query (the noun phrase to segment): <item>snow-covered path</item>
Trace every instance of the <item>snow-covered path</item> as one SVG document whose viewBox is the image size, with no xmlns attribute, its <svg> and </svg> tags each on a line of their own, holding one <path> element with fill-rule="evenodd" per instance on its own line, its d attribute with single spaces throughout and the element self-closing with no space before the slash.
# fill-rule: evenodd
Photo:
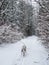
<svg viewBox="0 0 49 65">
<path fill-rule="evenodd" d="M 36 36 L 32 36 L 25 39 L 22 39 L 22 40 L 14 44 L 10 44 L 3 47 L 0 47 L 0 65 L 49 65 L 49 60 L 47 60 L 47 57 L 48 53 L 47 53 L 45 48 L 44 47 L 41 43 L 41 40 L 40 42 Z M 23 44 L 25 44 L 27 48 L 27 52 L 25 57 L 24 58 L 21 54 L 21 49 Z"/>
</svg>

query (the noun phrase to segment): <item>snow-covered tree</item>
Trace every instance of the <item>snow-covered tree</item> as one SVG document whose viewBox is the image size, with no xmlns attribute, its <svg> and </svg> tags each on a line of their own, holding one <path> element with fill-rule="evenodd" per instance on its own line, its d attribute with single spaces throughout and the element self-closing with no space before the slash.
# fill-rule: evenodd
<svg viewBox="0 0 49 65">
<path fill-rule="evenodd" d="M 21 30 L 26 33 L 28 34 L 26 35 L 31 35 L 35 33 L 34 29 L 33 20 L 33 9 L 32 5 L 25 3 L 25 1 L 19 1 L 19 3 L 18 7 L 19 11 L 18 18 L 17 18 L 19 22 Z"/>
<path fill-rule="evenodd" d="M 8 4 L 8 0 L 0 0 L 0 25 L 4 24 L 6 20 L 6 13 L 5 13 L 7 9 Z"/>
<path fill-rule="evenodd" d="M 38 0 L 40 1 L 36 1 L 39 5 L 40 6 L 38 19 L 37 30 L 36 28 L 37 31 L 37 35 L 41 37 L 42 39 L 43 40 L 47 43 L 49 43 L 49 0 Z"/>
</svg>

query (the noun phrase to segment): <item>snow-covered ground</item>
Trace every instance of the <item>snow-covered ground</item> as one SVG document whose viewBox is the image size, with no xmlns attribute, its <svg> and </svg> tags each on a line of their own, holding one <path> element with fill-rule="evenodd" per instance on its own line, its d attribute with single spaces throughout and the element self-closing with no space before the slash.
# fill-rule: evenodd
<svg viewBox="0 0 49 65">
<path fill-rule="evenodd" d="M 18 42 L 13 44 L 6 45 L 4 46 L 3 44 L 3 47 L 0 47 L 0 65 L 49 65 L 49 60 L 47 60 L 47 56 L 48 52 L 47 54 L 46 50 L 39 39 L 37 38 L 39 37 L 33 36 L 29 37 L 25 39 L 22 39 L 22 40 Z M 23 45 L 24 44 L 25 44 L 27 48 L 27 52 L 25 57 L 24 58 L 21 54 L 21 49 Z"/>
</svg>

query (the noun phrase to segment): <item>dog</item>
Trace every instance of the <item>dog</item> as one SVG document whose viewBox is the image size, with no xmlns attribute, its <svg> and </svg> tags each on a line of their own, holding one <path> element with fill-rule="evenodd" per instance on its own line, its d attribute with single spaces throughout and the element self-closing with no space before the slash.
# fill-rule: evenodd
<svg viewBox="0 0 49 65">
<path fill-rule="evenodd" d="M 21 51 L 21 53 L 24 57 L 26 54 L 26 45 L 23 45 Z"/>
</svg>

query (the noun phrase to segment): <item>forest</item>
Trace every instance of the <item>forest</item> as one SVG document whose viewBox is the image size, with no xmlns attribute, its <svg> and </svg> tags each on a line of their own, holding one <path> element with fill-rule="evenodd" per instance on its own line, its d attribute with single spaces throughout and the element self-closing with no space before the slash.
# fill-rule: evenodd
<svg viewBox="0 0 49 65">
<path fill-rule="evenodd" d="M 42 0 L 44 1 L 40 0 L 39 1 L 35 0 L 36 4 L 34 5 L 33 6 L 33 1 L 31 0 L 32 1 L 28 0 L 24 1 L 26 0 L 0 0 L 0 44 L 4 42 L 7 43 L 11 42 L 15 42 L 15 41 L 25 37 L 27 36 L 36 35 L 40 37 L 44 42 L 45 43 L 47 43 L 48 45 L 49 41 L 49 1 L 47 0 Z"/>
</svg>

